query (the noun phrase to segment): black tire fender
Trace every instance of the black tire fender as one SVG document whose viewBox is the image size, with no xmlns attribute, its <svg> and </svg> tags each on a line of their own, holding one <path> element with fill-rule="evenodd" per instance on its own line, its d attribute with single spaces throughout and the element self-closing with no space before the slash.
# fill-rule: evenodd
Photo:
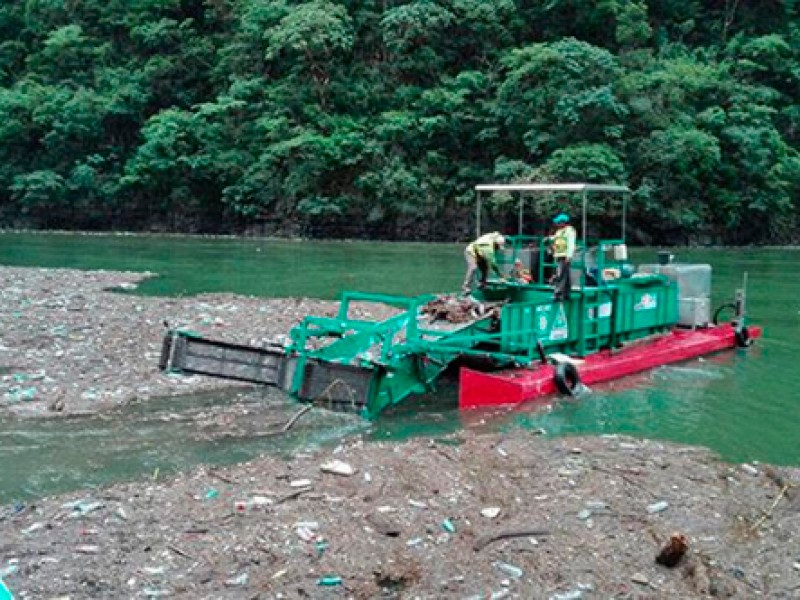
<svg viewBox="0 0 800 600">
<path fill-rule="evenodd" d="M 745 325 L 740 328 L 735 329 L 735 339 L 736 347 L 741 348 L 745 348 L 749 347 L 753 344 L 754 340 L 750 336 L 748 328 Z"/>
<path fill-rule="evenodd" d="M 577 368 L 572 363 L 566 362 L 561 362 L 556 365 L 554 380 L 557 390 L 563 395 L 574 396 L 580 383 L 580 377 Z"/>
</svg>

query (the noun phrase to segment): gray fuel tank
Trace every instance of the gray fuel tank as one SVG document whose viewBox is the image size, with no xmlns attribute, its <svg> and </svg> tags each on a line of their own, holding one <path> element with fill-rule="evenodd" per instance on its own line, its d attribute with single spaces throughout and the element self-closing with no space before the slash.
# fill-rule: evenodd
<svg viewBox="0 0 800 600">
<path fill-rule="evenodd" d="M 655 264 L 640 265 L 638 271 L 644 273 L 654 273 L 664 275 L 677 284 L 679 292 L 679 318 L 678 325 L 685 327 L 707 327 L 710 322 L 711 283 L 712 267 L 706 264 L 670 263 L 665 265 Z"/>
</svg>

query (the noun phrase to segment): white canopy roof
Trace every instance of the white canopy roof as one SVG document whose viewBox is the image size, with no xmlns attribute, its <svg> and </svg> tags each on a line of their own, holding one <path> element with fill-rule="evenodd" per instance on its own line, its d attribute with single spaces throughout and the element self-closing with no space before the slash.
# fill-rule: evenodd
<svg viewBox="0 0 800 600">
<path fill-rule="evenodd" d="M 604 192 L 619 193 L 630 192 L 628 186 L 607 184 L 575 183 L 548 184 L 540 183 L 518 183 L 516 184 L 480 184 L 475 187 L 477 192 L 520 191 L 543 192 Z"/>
<path fill-rule="evenodd" d="M 622 193 L 621 239 L 625 239 L 627 205 L 630 188 L 624 185 L 608 184 L 576 183 L 511 183 L 509 184 L 481 184 L 474 186 L 477 193 L 476 216 L 476 235 L 481 236 L 481 192 L 542 192 L 581 193 L 582 210 L 581 215 L 581 226 L 584 248 L 586 244 L 587 218 L 587 205 L 589 201 L 587 192 Z M 528 198 L 523 194 L 519 194 L 518 234 L 522 236 L 524 221 L 524 207 Z"/>
</svg>

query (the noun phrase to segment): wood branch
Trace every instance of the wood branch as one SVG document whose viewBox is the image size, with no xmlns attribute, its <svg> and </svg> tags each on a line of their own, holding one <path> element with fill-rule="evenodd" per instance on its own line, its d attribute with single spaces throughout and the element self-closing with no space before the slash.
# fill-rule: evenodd
<svg viewBox="0 0 800 600">
<path fill-rule="evenodd" d="M 765 511 L 761 518 L 750 528 L 750 533 L 754 532 L 770 517 L 780 501 L 786 493 L 790 487 L 790 484 L 786 484 L 781 488 L 780 492 L 772 504 L 767 511 Z"/>
<path fill-rule="evenodd" d="M 229 484 L 235 484 L 236 482 L 228 477 L 221 474 L 210 468 L 207 472 L 209 476 L 217 479 Z"/>
<path fill-rule="evenodd" d="M 473 545 L 474 551 L 478 552 L 490 544 L 500 540 L 521 537 L 533 537 L 551 535 L 550 530 L 527 528 L 518 530 L 506 530 L 480 536 L 476 539 Z"/>
<path fill-rule="evenodd" d="M 286 432 L 293 427 L 296 422 L 306 413 L 311 410 L 312 406 L 310 405 L 305 405 L 294 415 L 288 420 L 281 430 L 282 434 Z"/>
<path fill-rule="evenodd" d="M 312 487 L 310 486 L 308 487 L 302 488 L 278 498 L 275 502 L 275 505 L 277 505 L 287 501 L 298 497 L 301 495 L 311 491 Z"/>
<path fill-rule="evenodd" d="M 289 431 L 300 418 L 309 411 L 310 411 L 313 405 L 306 405 L 296 413 L 281 427 L 271 431 L 255 432 L 249 435 L 252 437 L 268 437 L 277 435 L 281 435 Z"/>
<path fill-rule="evenodd" d="M 193 556 L 189 554 L 177 546 L 171 544 L 167 546 L 169 550 L 181 556 L 190 560 L 197 560 Z"/>
</svg>

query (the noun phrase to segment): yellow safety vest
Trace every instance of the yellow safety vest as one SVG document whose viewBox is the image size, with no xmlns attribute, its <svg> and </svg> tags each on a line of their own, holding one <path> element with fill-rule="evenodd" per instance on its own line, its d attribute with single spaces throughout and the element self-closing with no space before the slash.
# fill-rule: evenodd
<svg viewBox="0 0 800 600">
<path fill-rule="evenodd" d="M 552 247 L 554 257 L 571 259 L 574 254 L 576 233 L 574 227 L 568 225 L 557 230 L 553 237 Z"/>
<path fill-rule="evenodd" d="M 483 258 L 487 263 L 488 267 L 500 275 L 499 268 L 496 261 L 495 252 L 495 245 L 501 234 L 493 232 L 482 236 L 467 246 L 467 251 L 476 258 Z"/>
</svg>

